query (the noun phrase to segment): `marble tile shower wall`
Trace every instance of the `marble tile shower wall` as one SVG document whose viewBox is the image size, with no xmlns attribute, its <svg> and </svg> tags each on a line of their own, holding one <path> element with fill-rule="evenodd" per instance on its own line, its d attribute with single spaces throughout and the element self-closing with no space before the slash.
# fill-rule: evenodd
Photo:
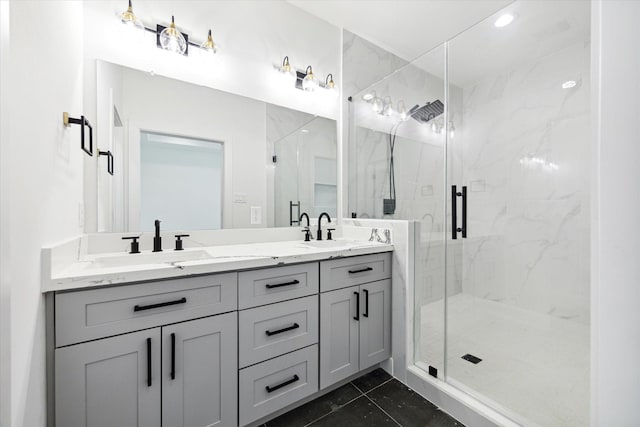
<svg viewBox="0 0 640 427">
<path fill-rule="evenodd" d="M 463 124 L 458 127 L 460 136 L 453 144 L 454 157 L 452 171 L 454 178 L 469 187 L 469 220 L 470 238 L 464 241 L 463 292 L 563 318 L 588 323 L 589 319 L 589 128 L 589 44 L 579 44 L 531 62 L 480 79 L 464 86 L 462 104 Z M 577 80 L 575 88 L 563 90 L 560 85 L 567 80 Z M 450 50 L 450 57 L 455 62 L 455 50 Z"/>
</svg>

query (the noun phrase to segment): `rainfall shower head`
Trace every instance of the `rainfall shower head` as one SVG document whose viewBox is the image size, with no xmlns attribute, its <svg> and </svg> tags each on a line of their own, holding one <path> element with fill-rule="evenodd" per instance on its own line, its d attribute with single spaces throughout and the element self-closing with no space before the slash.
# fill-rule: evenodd
<svg viewBox="0 0 640 427">
<path fill-rule="evenodd" d="M 428 102 L 423 106 L 414 110 L 410 115 L 412 118 L 422 124 L 428 123 L 431 120 L 440 115 L 444 112 L 444 104 L 438 99 L 432 102 Z"/>
</svg>

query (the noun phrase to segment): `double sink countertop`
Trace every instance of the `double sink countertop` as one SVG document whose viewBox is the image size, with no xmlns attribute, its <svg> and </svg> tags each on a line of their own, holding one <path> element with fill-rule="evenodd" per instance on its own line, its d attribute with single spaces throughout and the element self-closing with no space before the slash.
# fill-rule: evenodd
<svg viewBox="0 0 640 427">
<path fill-rule="evenodd" d="M 249 269 L 323 260 L 392 251 L 394 246 L 389 243 L 340 238 L 335 240 L 313 241 L 286 241 L 233 244 L 206 247 L 188 248 L 182 251 L 166 250 L 159 252 L 142 251 L 138 254 L 129 254 L 125 252 L 90 254 L 81 254 L 78 250 L 74 256 L 64 256 L 54 253 L 54 248 L 43 248 L 43 292 L 86 289 L 93 287 L 205 274 Z"/>
</svg>

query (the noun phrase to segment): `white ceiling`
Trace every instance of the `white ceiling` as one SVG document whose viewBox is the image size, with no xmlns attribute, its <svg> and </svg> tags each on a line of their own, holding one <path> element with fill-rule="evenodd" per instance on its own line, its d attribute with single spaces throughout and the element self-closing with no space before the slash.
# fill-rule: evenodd
<svg viewBox="0 0 640 427">
<path fill-rule="evenodd" d="M 332 24 L 352 32 L 409 61 L 414 59 L 511 3 L 511 0 L 341 0 L 288 0 L 288 2 Z"/>
</svg>

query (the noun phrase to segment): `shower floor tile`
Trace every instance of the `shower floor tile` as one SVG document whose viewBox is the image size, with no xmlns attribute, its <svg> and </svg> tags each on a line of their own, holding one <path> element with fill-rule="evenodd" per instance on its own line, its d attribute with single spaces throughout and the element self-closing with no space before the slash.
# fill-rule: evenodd
<svg viewBox="0 0 640 427">
<path fill-rule="evenodd" d="M 589 325 L 548 315 L 533 312 L 509 305 L 464 294 L 458 294 L 448 298 L 447 367 L 447 381 L 495 407 L 518 422 L 532 422 L 541 425 L 589 426 Z M 443 342 L 445 338 L 443 324 L 444 315 L 442 302 L 422 306 L 420 354 L 421 360 L 442 370 L 444 364 Z M 483 360 L 477 364 L 473 364 L 461 357 L 467 354 L 471 354 Z"/>
<path fill-rule="evenodd" d="M 323 427 L 361 427 L 383 426 L 420 427 L 464 427 L 464 426 L 381 369 L 377 369 L 331 392 L 286 413 L 266 423 L 264 427 Z"/>
</svg>

